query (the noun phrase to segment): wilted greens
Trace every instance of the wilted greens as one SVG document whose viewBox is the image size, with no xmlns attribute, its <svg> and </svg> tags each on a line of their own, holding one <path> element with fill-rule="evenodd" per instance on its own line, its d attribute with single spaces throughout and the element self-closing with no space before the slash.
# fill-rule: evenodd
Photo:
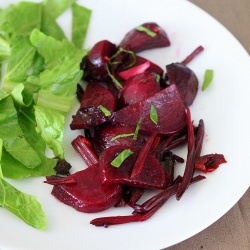
<svg viewBox="0 0 250 250">
<path fill-rule="evenodd" d="M 0 65 L 2 73 L 0 87 L 0 206 L 5 207 L 35 228 L 42 229 L 46 228 L 46 219 L 41 206 L 35 198 L 19 191 L 9 184 L 3 178 L 17 179 L 35 176 L 45 176 L 55 174 L 54 170 L 57 160 L 46 156 L 46 147 L 50 148 L 56 157 L 64 159 L 64 150 L 63 146 L 64 136 L 64 125 L 66 116 L 71 107 L 73 99 L 75 98 L 76 86 L 83 74 L 79 66 L 87 51 L 82 49 L 92 11 L 77 4 L 75 0 L 60 1 L 56 0 L 45 0 L 39 3 L 23 2 L 9 5 L 6 9 L 0 9 Z M 72 12 L 72 42 L 67 39 L 62 28 L 58 24 L 56 18 L 70 7 Z"/>
</svg>

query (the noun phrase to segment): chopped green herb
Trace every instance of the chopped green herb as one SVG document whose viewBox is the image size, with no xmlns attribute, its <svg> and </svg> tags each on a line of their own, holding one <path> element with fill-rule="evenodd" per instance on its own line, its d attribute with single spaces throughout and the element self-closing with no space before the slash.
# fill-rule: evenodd
<svg viewBox="0 0 250 250">
<path fill-rule="evenodd" d="M 108 109 L 101 105 L 99 105 L 98 108 L 100 108 L 102 112 L 103 112 L 105 116 L 110 116 L 111 114 L 111 113 Z"/>
<path fill-rule="evenodd" d="M 144 32 L 148 35 L 152 37 L 155 37 L 157 34 L 154 32 L 143 26 L 138 26 L 137 25 L 136 30 L 143 32 Z"/>
<path fill-rule="evenodd" d="M 208 87 L 211 83 L 213 79 L 214 75 L 214 71 L 210 69 L 208 69 L 205 71 L 204 80 L 202 86 L 202 91 L 203 91 L 208 88 Z"/>
<path fill-rule="evenodd" d="M 138 134 L 140 129 L 142 118 L 140 118 L 135 129 L 133 140 L 137 140 Z"/>
<path fill-rule="evenodd" d="M 115 158 L 111 163 L 111 165 L 117 168 L 121 166 L 121 165 L 128 157 L 134 153 L 134 152 L 129 149 L 124 149 L 126 150 L 123 150 L 120 154 L 115 157 Z"/>
<path fill-rule="evenodd" d="M 159 74 L 157 74 L 156 77 L 156 82 L 159 83 L 161 78 Z"/>
<path fill-rule="evenodd" d="M 158 122 L 158 118 L 157 111 L 154 105 L 152 104 L 151 103 L 150 112 L 150 118 L 156 125 Z"/>
<path fill-rule="evenodd" d="M 121 84 L 111 73 L 108 66 L 108 62 L 106 65 L 106 66 L 108 74 L 115 84 L 120 88 L 124 87 L 121 85 Z"/>
<path fill-rule="evenodd" d="M 127 134 L 121 134 L 114 137 L 109 141 L 112 142 L 118 139 L 127 137 L 134 136 L 134 133 L 131 133 Z"/>
<path fill-rule="evenodd" d="M 123 53 L 123 52 L 131 55 L 133 59 L 133 61 L 124 69 L 132 67 L 135 63 L 136 61 L 136 57 L 134 52 L 130 50 L 125 50 L 125 49 L 121 47 L 122 48 L 119 48 L 117 52 L 113 55 L 112 56 L 110 59 L 110 62 L 108 63 L 113 64 L 118 64 L 122 62 L 117 61 L 113 61 L 119 54 Z"/>
</svg>

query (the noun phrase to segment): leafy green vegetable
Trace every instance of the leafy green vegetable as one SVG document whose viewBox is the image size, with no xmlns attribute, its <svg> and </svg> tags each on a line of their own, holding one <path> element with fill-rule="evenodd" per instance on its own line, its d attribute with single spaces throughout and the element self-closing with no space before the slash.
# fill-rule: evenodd
<svg viewBox="0 0 250 250">
<path fill-rule="evenodd" d="M 19 125 L 17 113 L 13 102 L 10 96 L 2 100 L 1 100 L 0 104 L 1 108 L 0 113 L 0 138 L 3 139 L 3 144 L 6 151 L 12 155 L 16 159 L 26 166 L 28 168 L 33 168 L 38 166 L 41 162 L 40 158 L 34 149 L 30 145 L 27 141 Z"/>
<path fill-rule="evenodd" d="M 72 6 L 73 19 L 72 22 L 72 41 L 78 48 L 82 48 L 84 40 L 85 40 L 91 15 L 91 10 L 85 7 L 75 3 Z"/>
<path fill-rule="evenodd" d="M 77 0 L 45 0 L 44 2 L 46 7 L 50 13 L 53 18 L 57 18 L 58 17 L 73 4 Z"/>
<path fill-rule="evenodd" d="M 11 91 L 11 94 L 16 103 L 21 106 L 25 106 L 27 107 L 31 105 L 33 101 L 33 94 L 26 89 L 25 88 L 24 84 L 20 83 Z"/>
<path fill-rule="evenodd" d="M 3 178 L 3 176 L 1 164 L 2 153 L 3 147 L 3 141 L 0 137 L 0 178 Z"/>
<path fill-rule="evenodd" d="M 154 32 L 143 26 L 138 26 L 137 25 L 136 30 L 143 32 L 144 32 L 148 35 L 152 37 L 155 37 L 157 34 Z"/>
<path fill-rule="evenodd" d="M 150 110 L 150 118 L 156 125 L 158 122 L 158 118 L 157 111 L 154 105 L 152 104 L 151 103 Z"/>
<path fill-rule="evenodd" d="M 210 69 L 208 69 L 205 71 L 204 80 L 202 86 L 202 91 L 203 91 L 208 88 L 208 87 L 211 83 L 213 79 L 214 75 L 214 71 Z"/>
<path fill-rule="evenodd" d="M 77 0 L 45 0 L 39 3 L 29 2 L 21 2 L 9 5 L 6 9 L 0 9 L 0 66 L 2 83 L 0 85 L 0 177 L 16 179 L 33 176 L 49 176 L 55 174 L 56 159 L 47 157 L 46 152 L 47 145 L 54 151 L 54 155 L 64 158 L 63 141 L 65 119 L 75 97 L 76 86 L 83 73 L 79 66 L 82 59 L 88 51 L 80 49 L 80 41 L 83 45 L 85 39 L 91 11 L 86 9 L 86 20 L 81 19 L 84 7 L 73 5 L 74 32 L 83 31 L 81 36 L 74 35 L 74 40 L 79 48 L 67 39 L 62 29 L 58 24 L 56 18 L 72 5 Z M 46 225 L 46 219 L 39 203 L 34 197 L 24 194 L 13 187 L 4 180 L 0 178 L 0 206 L 5 207 L 35 228 L 44 229 Z M 81 22 L 87 22 L 81 25 L 78 31 L 76 27 Z"/>
<path fill-rule="evenodd" d="M 112 160 L 111 165 L 117 168 L 121 166 L 121 165 L 128 157 L 134 153 L 134 152 L 129 149 L 126 149 L 122 151 L 119 155 L 115 157 L 113 161 Z"/>
<path fill-rule="evenodd" d="M 37 125 L 37 132 L 40 133 L 43 138 L 46 142 L 48 146 L 52 149 L 55 155 L 61 157 L 59 158 L 64 159 L 64 155 L 63 144 L 64 136 L 63 132 L 64 130 L 65 116 L 66 115 L 61 112 L 54 110 L 48 110 L 48 109 L 38 105 L 37 105 L 33 108 L 35 108 L 35 114 Z"/>
<path fill-rule="evenodd" d="M 46 227 L 46 216 L 40 204 L 37 200 L 36 197 L 24 193 L 20 191 L 4 180 L 4 179 L 0 178 L 0 206 L 5 208 L 7 209 L 20 218 L 26 223 L 31 226 L 41 230 L 44 230 Z"/>
</svg>

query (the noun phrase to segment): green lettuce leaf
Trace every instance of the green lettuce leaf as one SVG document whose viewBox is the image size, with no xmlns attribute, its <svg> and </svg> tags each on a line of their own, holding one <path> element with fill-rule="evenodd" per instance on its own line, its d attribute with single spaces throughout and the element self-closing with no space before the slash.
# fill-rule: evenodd
<svg viewBox="0 0 250 250">
<path fill-rule="evenodd" d="M 0 206 L 7 209 L 8 210 L 20 218 L 26 223 L 31 226 L 38 229 L 43 230 L 46 228 L 46 216 L 43 210 L 41 205 L 37 199 L 37 198 L 31 195 L 23 193 L 4 180 L 4 179 L 0 178 Z"/>
<path fill-rule="evenodd" d="M 91 10 L 85 7 L 75 3 L 72 6 L 72 18 L 73 16 L 72 23 L 72 41 L 78 48 L 82 48 L 83 45 L 85 40 L 91 16 Z"/>
<path fill-rule="evenodd" d="M 15 159 L 19 161 L 23 164 L 28 168 L 35 168 L 42 162 L 39 156 L 29 143 L 28 143 L 22 130 L 19 125 L 18 120 L 17 112 L 13 101 L 10 95 L 0 101 L 1 110 L 0 111 L 0 137 L 3 141 L 3 145 L 7 152 L 11 154 Z"/>
<path fill-rule="evenodd" d="M 46 142 L 49 147 L 53 150 L 54 154 L 62 159 L 64 159 L 64 149 L 63 145 L 64 139 L 64 130 L 65 116 L 66 115 L 61 112 L 43 107 L 38 105 L 35 105 L 35 114 L 37 126 L 37 132 L 40 133 L 43 138 Z"/>
<path fill-rule="evenodd" d="M 52 17 L 56 18 L 58 17 L 73 4 L 76 0 L 44 0 L 45 5 L 48 10 L 50 13 Z"/>
</svg>

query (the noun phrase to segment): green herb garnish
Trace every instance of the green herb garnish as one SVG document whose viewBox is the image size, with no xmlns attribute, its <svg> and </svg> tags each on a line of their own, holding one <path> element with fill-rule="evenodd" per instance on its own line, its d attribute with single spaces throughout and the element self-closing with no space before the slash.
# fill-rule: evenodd
<svg viewBox="0 0 250 250">
<path fill-rule="evenodd" d="M 157 111 L 154 105 L 152 104 L 151 103 L 150 110 L 150 117 L 151 121 L 153 121 L 156 125 L 158 122 L 158 118 Z"/>
<path fill-rule="evenodd" d="M 154 37 L 158 34 L 154 32 L 143 26 L 138 26 L 137 25 L 136 30 L 143 32 L 144 32 L 148 35 L 152 37 Z"/>
<path fill-rule="evenodd" d="M 136 126 L 134 134 L 133 140 L 137 140 L 138 134 L 140 129 L 142 118 L 140 118 Z"/>
<path fill-rule="evenodd" d="M 127 134 L 121 134 L 114 137 L 109 141 L 112 142 L 118 139 L 122 138 L 131 137 L 129 136 L 134 136 L 134 133 L 131 133 Z"/>
<path fill-rule="evenodd" d="M 109 69 L 108 63 L 106 63 L 106 66 L 108 74 L 114 83 L 120 88 L 122 88 L 123 87 L 119 81 L 112 75 Z"/>
<path fill-rule="evenodd" d="M 111 113 L 108 109 L 101 105 L 99 105 L 98 108 L 100 108 L 102 112 L 103 112 L 105 116 L 110 116 L 111 114 Z"/>
<path fill-rule="evenodd" d="M 213 79 L 214 75 L 214 71 L 210 69 L 208 69 L 205 71 L 204 80 L 202 86 L 202 91 L 203 91 L 208 88 L 208 87 L 211 83 Z"/>
<path fill-rule="evenodd" d="M 111 163 L 111 165 L 117 168 L 121 166 L 121 165 L 128 157 L 134 153 L 134 152 L 129 149 L 126 149 L 124 150 L 116 156 L 114 160 Z"/>
</svg>

